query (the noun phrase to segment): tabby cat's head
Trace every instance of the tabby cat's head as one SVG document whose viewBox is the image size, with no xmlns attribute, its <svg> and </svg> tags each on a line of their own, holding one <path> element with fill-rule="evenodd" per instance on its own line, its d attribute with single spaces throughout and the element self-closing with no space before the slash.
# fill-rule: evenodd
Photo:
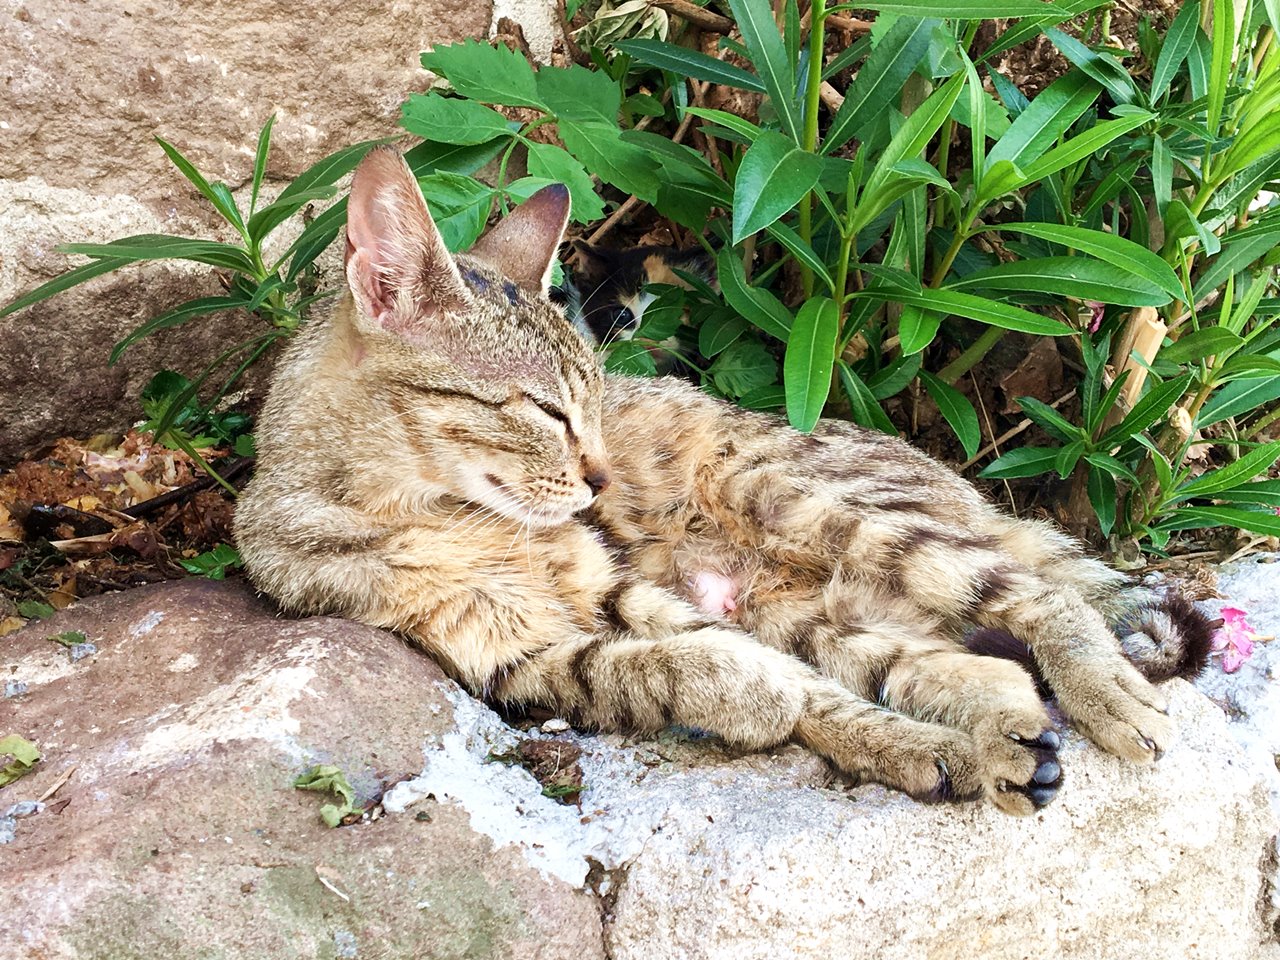
<svg viewBox="0 0 1280 960">
<path fill-rule="evenodd" d="M 588 505 L 610 480 L 600 430 L 602 373 L 591 351 L 547 297 L 549 274 L 569 213 L 569 193 L 559 185 L 542 189 L 484 236 L 468 254 L 454 257 L 447 251 L 409 168 L 393 148 L 372 150 L 355 172 L 348 212 L 346 274 L 353 300 L 346 312 L 345 359 L 370 407 L 363 414 L 388 428 L 393 456 L 410 458 L 412 482 L 421 497 L 449 496 L 482 505 L 502 515 L 539 526 L 559 524 Z"/>
</svg>

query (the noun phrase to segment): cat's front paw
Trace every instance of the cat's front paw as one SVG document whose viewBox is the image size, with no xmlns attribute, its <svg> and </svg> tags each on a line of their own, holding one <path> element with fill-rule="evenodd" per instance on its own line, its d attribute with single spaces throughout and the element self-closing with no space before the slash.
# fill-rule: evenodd
<svg viewBox="0 0 1280 960">
<path fill-rule="evenodd" d="M 1159 759 L 1172 742 L 1175 734 L 1175 725 L 1168 715 L 1166 702 L 1162 694 L 1128 663 L 1118 657 L 1099 661 L 1087 661 L 1074 664 L 1051 682 L 1060 705 L 1075 724 L 1095 743 L 1113 754 L 1135 762 L 1152 762 Z"/>
<path fill-rule="evenodd" d="M 1027 816 L 1048 805 L 1056 796 L 1063 782 L 1062 769 L 1058 756 L 1060 738 L 1042 708 L 1025 717 L 1007 717 L 982 724 L 974 734 L 983 764 L 984 789 L 987 796 L 998 809 L 1011 815 Z"/>
</svg>

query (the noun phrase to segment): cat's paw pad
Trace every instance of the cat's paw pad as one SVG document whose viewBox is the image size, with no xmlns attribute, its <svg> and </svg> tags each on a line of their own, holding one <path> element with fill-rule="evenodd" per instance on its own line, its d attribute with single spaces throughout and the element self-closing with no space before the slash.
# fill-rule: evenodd
<svg viewBox="0 0 1280 960">
<path fill-rule="evenodd" d="M 1001 811 L 1014 815 L 1029 815 L 1046 806 L 1055 798 L 1063 782 L 1063 772 L 1057 753 L 1061 743 L 1059 735 L 1051 728 L 1046 728 L 1033 735 L 1005 734 L 1005 744 L 987 750 L 989 761 L 987 794 Z"/>
</svg>

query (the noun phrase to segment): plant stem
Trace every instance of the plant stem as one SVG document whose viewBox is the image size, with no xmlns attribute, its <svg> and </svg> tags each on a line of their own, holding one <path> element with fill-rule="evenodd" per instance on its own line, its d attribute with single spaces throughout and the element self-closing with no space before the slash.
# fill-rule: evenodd
<svg viewBox="0 0 1280 960">
<path fill-rule="evenodd" d="M 1249 440 L 1253 439 L 1256 435 L 1276 421 L 1280 419 L 1280 407 L 1277 407 L 1257 422 L 1249 427 L 1242 436 L 1242 439 Z"/>
<path fill-rule="evenodd" d="M 1001 327 L 988 327 L 977 339 L 954 360 L 939 371 L 938 378 L 949 385 L 953 384 L 979 362 L 1001 338 L 1005 332 Z"/>
<path fill-rule="evenodd" d="M 811 153 L 816 153 L 818 137 L 818 115 L 822 77 L 824 42 L 825 0 L 812 0 L 810 11 L 809 57 L 802 150 Z M 811 245 L 812 239 L 812 215 L 813 195 L 811 191 L 803 199 L 799 209 L 799 232 L 805 243 Z M 802 287 L 806 298 L 813 294 L 814 277 L 811 269 L 801 263 L 800 272 Z"/>
</svg>

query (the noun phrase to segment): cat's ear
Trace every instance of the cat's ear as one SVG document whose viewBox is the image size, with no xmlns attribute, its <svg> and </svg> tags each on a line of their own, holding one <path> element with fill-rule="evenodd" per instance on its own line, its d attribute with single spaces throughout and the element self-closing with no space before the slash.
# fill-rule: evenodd
<svg viewBox="0 0 1280 960">
<path fill-rule="evenodd" d="M 345 264 L 348 283 L 362 316 L 385 329 L 402 334 L 421 332 L 443 313 L 465 311 L 471 300 L 453 259 L 432 219 L 415 178 L 400 154 L 394 147 L 378 147 L 369 152 L 355 171 L 349 199 Z"/>
<path fill-rule="evenodd" d="M 559 184 L 553 184 L 539 190 L 480 239 L 469 253 L 486 262 L 519 285 L 543 294 L 548 291 L 552 267 L 570 214 L 570 196 L 567 188 Z"/>
</svg>

